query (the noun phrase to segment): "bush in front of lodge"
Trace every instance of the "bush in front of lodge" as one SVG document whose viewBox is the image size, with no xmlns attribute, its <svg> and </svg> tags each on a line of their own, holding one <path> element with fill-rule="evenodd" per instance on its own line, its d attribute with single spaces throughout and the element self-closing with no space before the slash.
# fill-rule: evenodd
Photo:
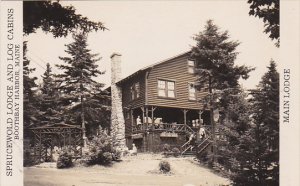
<svg viewBox="0 0 300 186">
<path fill-rule="evenodd" d="M 57 163 L 57 167 L 58 169 L 69 168 L 73 166 L 72 158 L 72 154 L 66 151 L 65 151 L 61 153 L 58 158 Z"/>
<path fill-rule="evenodd" d="M 162 148 L 163 152 L 161 153 L 166 157 L 176 157 L 180 156 L 181 152 L 179 149 L 180 148 L 174 147 L 171 149 L 171 146 L 168 144 L 164 144 Z"/>
<path fill-rule="evenodd" d="M 169 162 L 165 160 L 162 160 L 161 162 L 160 160 L 159 167 L 160 172 L 165 173 L 169 173 L 171 171 L 171 167 Z"/>
<path fill-rule="evenodd" d="M 84 154 L 84 158 L 86 162 L 87 165 L 97 165 L 95 164 L 102 165 L 109 165 L 114 161 L 116 161 L 120 159 L 121 155 L 121 151 L 115 148 L 112 143 L 112 138 L 108 135 L 102 131 L 101 130 L 99 135 L 95 136 L 88 142 L 87 146 L 87 150 Z"/>
<path fill-rule="evenodd" d="M 180 150 L 176 147 L 175 146 L 172 150 L 172 153 L 174 157 L 178 157 L 180 154 Z"/>
</svg>

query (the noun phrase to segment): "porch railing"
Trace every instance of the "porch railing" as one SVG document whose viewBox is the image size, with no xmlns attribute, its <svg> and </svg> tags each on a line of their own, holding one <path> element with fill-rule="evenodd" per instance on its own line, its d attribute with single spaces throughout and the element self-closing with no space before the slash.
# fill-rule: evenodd
<svg viewBox="0 0 300 186">
<path fill-rule="evenodd" d="M 154 131 L 179 132 L 196 132 L 195 129 L 193 129 L 187 125 L 183 124 L 171 123 L 161 123 L 159 124 L 141 124 L 132 126 L 132 132 L 135 133 L 143 132 L 148 131 Z M 212 129 L 211 125 L 201 125 L 203 126 L 200 126 L 204 128 L 207 135 L 211 135 L 212 133 Z M 217 130 L 216 133 L 218 132 Z"/>
<path fill-rule="evenodd" d="M 204 135 L 203 137 L 199 136 L 198 137 L 196 140 L 198 144 L 197 145 L 192 143 L 191 140 L 187 141 L 186 143 L 181 146 L 180 150 L 182 155 L 187 152 L 190 151 L 197 150 L 195 151 L 201 152 L 207 148 L 210 143 L 211 136 L 212 134 L 212 130 L 211 125 L 203 125 L 200 127 L 204 128 Z M 193 130 L 192 129 L 188 127 L 189 130 Z M 195 135 L 195 132 L 194 133 Z M 200 151 L 199 150 L 200 148 Z"/>
<path fill-rule="evenodd" d="M 186 126 L 185 124 L 169 123 L 161 123 L 159 124 L 141 124 L 134 126 L 132 126 L 132 131 L 134 134 L 137 133 L 148 131 L 153 131 L 170 132 L 185 132 L 186 130 Z"/>
</svg>

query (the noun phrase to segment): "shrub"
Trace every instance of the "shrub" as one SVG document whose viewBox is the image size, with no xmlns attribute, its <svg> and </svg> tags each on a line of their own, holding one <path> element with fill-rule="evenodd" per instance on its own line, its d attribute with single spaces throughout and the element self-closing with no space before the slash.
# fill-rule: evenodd
<svg viewBox="0 0 300 186">
<path fill-rule="evenodd" d="M 180 154 L 180 150 L 176 147 L 175 146 L 172 150 L 172 152 L 174 156 L 174 157 L 178 157 Z"/>
<path fill-rule="evenodd" d="M 169 152 L 170 150 L 170 145 L 168 144 L 164 144 L 163 147 L 163 151 L 165 152 Z"/>
<path fill-rule="evenodd" d="M 122 155 L 122 151 L 120 150 L 115 149 L 117 148 L 113 148 L 112 153 L 112 161 L 116 161 L 120 160 L 120 159 Z M 123 155 L 126 155 L 127 151 L 126 152 L 125 150 Z"/>
<path fill-rule="evenodd" d="M 171 169 L 170 164 L 168 161 L 164 160 L 163 160 L 161 161 L 160 161 L 159 165 L 159 169 L 162 173 L 166 173 L 170 172 Z"/>
<path fill-rule="evenodd" d="M 208 156 L 208 152 L 206 151 L 199 153 L 196 154 L 198 160 L 202 163 L 208 163 L 209 157 Z"/>
<path fill-rule="evenodd" d="M 69 153 L 65 151 L 66 152 L 62 152 L 59 156 L 57 162 L 57 168 L 61 169 L 64 168 L 68 168 L 73 166 L 72 157 L 73 156 Z"/>
<path fill-rule="evenodd" d="M 88 147 L 88 151 L 84 155 L 88 165 L 93 165 L 97 164 L 102 165 L 108 165 L 113 161 L 120 159 L 121 153 L 122 152 L 113 147 L 111 137 L 102 131 L 99 135 L 95 136 L 92 140 L 90 140 L 87 147 Z"/>
<path fill-rule="evenodd" d="M 129 152 L 128 148 L 127 148 L 123 150 L 123 156 L 131 155 L 130 154 L 130 150 Z M 120 155 L 121 157 L 121 153 L 120 151 Z"/>
<path fill-rule="evenodd" d="M 101 154 L 102 155 L 99 155 L 103 157 L 99 157 L 99 163 L 105 165 L 109 164 L 113 161 L 113 157 L 112 153 L 108 152 L 105 152 Z"/>
<path fill-rule="evenodd" d="M 24 167 L 31 166 L 35 165 L 36 163 L 35 159 L 33 157 L 31 152 L 29 151 L 31 150 L 25 150 L 24 153 L 23 157 L 24 155 L 23 165 Z"/>
</svg>

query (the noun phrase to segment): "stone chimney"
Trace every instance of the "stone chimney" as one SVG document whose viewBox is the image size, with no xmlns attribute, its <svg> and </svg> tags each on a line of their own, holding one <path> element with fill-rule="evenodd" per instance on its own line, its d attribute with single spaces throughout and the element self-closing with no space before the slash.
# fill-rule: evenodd
<svg viewBox="0 0 300 186">
<path fill-rule="evenodd" d="M 111 135 L 113 140 L 113 144 L 119 148 L 119 149 L 123 149 L 126 147 L 125 134 L 125 124 L 122 105 L 122 91 L 121 87 L 117 86 L 116 84 L 120 79 L 121 81 L 121 54 L 115 53 L 114 52 L 111 56 L 111 105 Z"/>
</svg>

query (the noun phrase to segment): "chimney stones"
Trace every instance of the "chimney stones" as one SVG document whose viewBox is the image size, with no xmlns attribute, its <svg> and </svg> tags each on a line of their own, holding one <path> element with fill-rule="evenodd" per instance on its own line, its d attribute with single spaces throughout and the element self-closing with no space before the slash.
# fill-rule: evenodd
<svg viewBox="0 0 300 186">
<path fill-rule="evenodd" d="M 121 87 L 117 86 L 116 84 L 120 79 L 121 81 L 121 54 L 115 53 L 114 52 L 111 56 L 111 98 L 112 102 L 111 111 L 111 135 L 113 140 L 113 144 L 119 148 L 119 149 L 123 149 L 126 147 L 125 134 L 125 124 L 122 106 L 122 92 Z"/>
</svg>

